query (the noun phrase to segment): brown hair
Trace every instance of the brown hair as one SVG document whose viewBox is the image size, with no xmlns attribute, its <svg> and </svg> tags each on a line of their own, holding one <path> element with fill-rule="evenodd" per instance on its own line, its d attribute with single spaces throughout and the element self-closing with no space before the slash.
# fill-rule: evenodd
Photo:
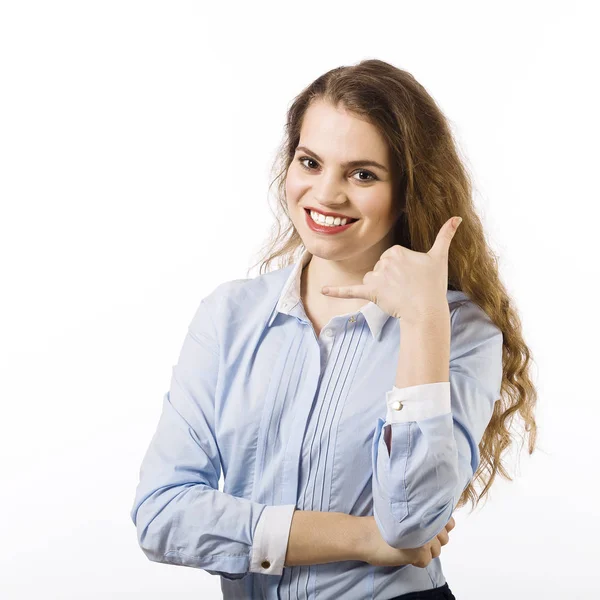
<svg viewBox="0 0 600 600">
<path fill-rule="evenodd" d="M 502 456 L 512 442 L 511 426 L 516 412 L 520 416 L 529 439 L 528 451 L 531 455 L 535 448 L 537 428 L 534 416 L 537 394 L 529 373 L 533 355 L 523 339 L 519 315 L 499 277 L 497 257 L 488 246 L 480 219 L 472 201 L 472 182 L 460 156 L 447 120 L 435 101 L 410 73 L 378 59 L 369 59 L 354 65 L 335 68 L 320 76 L 294 99 L 288 111 L 284 138 L 272 167 L 276 175 L 271 184 L 277 183 L 277 201 L 284 218 L 283 229 L 278 215 L 261 262 L 260 273 L 267 272 L 274 259 L 281 258 L 278 267 L 284 267 L 295 261 L 295 252 L 303 243 L 289 216 L 285 194 L 285 178 L 298 144 L 304 114 L 314 100 L 324 100 L 336 107 L 340 106 L 373 124 L 389 145 L 395 178 L 394 197 L 402 210 L 394 229 L 394 243 L 424 253 L 430 249 L 441 226 L 454 214 L 464 218 L 453 239 L 448 266 L 448 289 L 461 290 L 488 315 L 503 333 L 503 377 L 499 399 L 495 403 L 492 417 L 479 444 L 480 462 L 473 479 L 461 495 L 457 507 L 464 506 L 469 499 L 473 509 L 487 493 L 498 471 L 505 478 L 512 481 L 503 464 Z M 477 496 L 474 485 L 478 479 L 485 487 Z"/>
</svg>

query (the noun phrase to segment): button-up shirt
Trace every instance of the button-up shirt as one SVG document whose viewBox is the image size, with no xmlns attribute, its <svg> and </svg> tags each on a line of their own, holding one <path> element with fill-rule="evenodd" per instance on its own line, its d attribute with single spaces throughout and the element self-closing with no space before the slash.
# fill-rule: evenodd
<svg viewBox="0 0 600 600">
<path fill-rule="evenodd" d="M 221 284 L 201 300 L 189 326 L 167 391 L 163 396 L 161 417 L 143 459 L 131 515 L 142 551 L 151 561 L 198 568 L 219 576 L 224 599 L 242 598 L 346 600 L 385 599 L 401 594 L 438 587 L 446 583 L 439 556 L 423 568 L 408 565 L 381 567 L 357 560 L 298 566 L 283 566 L 294 510 L 334 511 L 356 516 L 373 516 L 384 541 L 394 548 L 414 548 L 424 545 L 442 531 L 480 462 L 478 446 L 500 393 L 502 377 L 502 330 L 462 291 L 447 290 L 451 328 L 449 381 L 398 388 L 394 385 L 402 334 L 401 319 L 392 317 L 371 301 L 357 311 L 333 317 L 317 336 L 300 297 L 301 272 L 312 256 L 306 249 L 295 263 L 251 279 L 231 280 Z"/>
</svg>

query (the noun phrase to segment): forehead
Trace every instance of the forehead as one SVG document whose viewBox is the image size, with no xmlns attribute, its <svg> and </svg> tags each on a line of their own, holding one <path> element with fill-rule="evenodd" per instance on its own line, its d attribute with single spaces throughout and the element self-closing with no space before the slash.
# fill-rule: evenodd
<svg viewBox="0 0 600 600">
<path fill-rule="evenodd" d="M 313 151 L 322 156 L 341 161 L 359 159 L 371 159 L 385 164 L 388 159 L 388 149 L 385 140 L 373 124 L 348 111 L 343 106 L 335 107 L 326 101 L 320 100 L 314 102 L 307 110 L 304 116 L 301 131 L 299 145 L 307 146 Z"/>
</svg>

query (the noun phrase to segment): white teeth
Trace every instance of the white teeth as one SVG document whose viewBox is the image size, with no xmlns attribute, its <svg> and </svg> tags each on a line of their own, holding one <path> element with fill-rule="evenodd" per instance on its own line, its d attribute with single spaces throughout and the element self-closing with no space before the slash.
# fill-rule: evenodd
<svg viewBox="0 0 600 600">
<path fill-rule="evenodd" d="M 348 222 L 348 218 L 344 218 L 328 216 L 327 217 L 315 211 L 310 211 L 310 215 L 313 220 L 319 224 L 327 226 L 337 226 L 344 225 Z"/>
</svg>

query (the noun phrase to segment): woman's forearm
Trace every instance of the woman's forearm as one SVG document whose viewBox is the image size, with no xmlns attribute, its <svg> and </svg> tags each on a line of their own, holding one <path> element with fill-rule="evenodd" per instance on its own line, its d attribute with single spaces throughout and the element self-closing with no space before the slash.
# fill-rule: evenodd
<svg viewBox="0 0 600 600">
<path fill-rule="evenodd" d="M 450 322 L 449 313 L 442 312 L 439 316 L 434 316 L 417 324 L 403 324 L 400 319 L 401 339 L 395 383 L 395 387 L 400 388 L 424 384 L 449 381 L 450 339 Z"/>
<path fill-rule="evenodd" d="M 292 521 L 284 566 L 309 565 L 351 560 L 364 560 L 365 542 L 369 533 L 366 522 L 362 518 L 339 512 L 327 512 L 295 510 Z"/>
</svg>

